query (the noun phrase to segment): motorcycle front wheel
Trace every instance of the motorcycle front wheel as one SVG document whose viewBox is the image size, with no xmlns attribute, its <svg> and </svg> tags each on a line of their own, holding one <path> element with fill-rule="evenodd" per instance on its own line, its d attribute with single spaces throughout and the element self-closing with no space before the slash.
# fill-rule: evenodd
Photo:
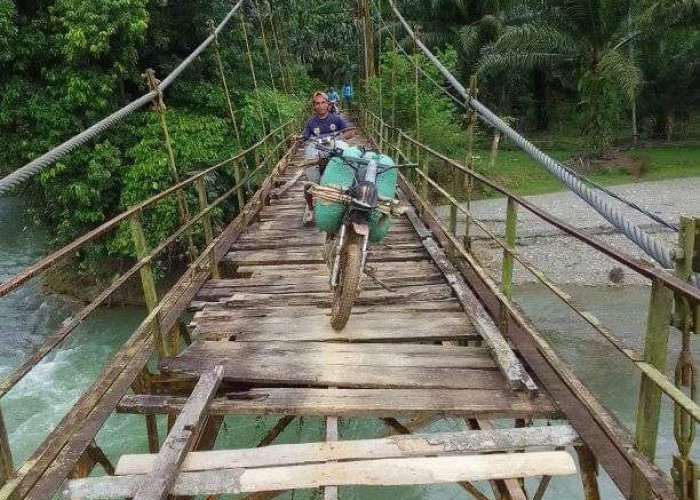
<svg viewBox="0 0 700 500">
<path fill-rule="evenodd" d="M 331 313 L 331 326 L 336 330 L 342 330 L 348 322 L 352 308 L 359 292 L 359 287 L 361 271 L 363 238 L 350 229 L 344 248 L 340 249 L 341 253 L 338 283 L 335 289 Z"/>
</svg>

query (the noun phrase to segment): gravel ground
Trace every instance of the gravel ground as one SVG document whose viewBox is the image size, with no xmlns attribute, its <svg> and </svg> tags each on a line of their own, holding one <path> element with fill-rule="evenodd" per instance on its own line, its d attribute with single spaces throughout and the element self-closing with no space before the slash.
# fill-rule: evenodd
<svg viewBox="0 0 700 500">
<path fill-rule="evenodd" d="M 557 229 L 520 207 L 518 214 L 518 251 L 534 266 L 544 271 L 555 283 L 597 286 L 611 284 L 609 274 L 612 269 L 620 267 L 617 263 Z M 700 177 L 687 178 L 612 186 L 610 190 L 636 203 L 645 209 L 676 225 L 680 215 L 700 216 Z M 531 202 L 559 218 L 595 237 L 639 259 L 650 260 L 645 254 L 594 210 L 574 194 L 569 191 L 525 197 Z M 604 195 L 607 202 L 613 205 L 636 224 L 661 241 L 667 249 L 672 250 L 676 242 L 676 233 L 612 198 Z M 499 236 L 503 237 L 505 222 L 505 199 L 491 199 L 472 203 L 472 211 L 487 229 Z M 472 225 L 473 251 L 481 263 L 496 277 L 500 274 L 502 252 L 499 246 L 489 240 L 485 232 Z M 516 262 L 513 283 L 520 284 L 536 282 L 536 278 Z M 623 272 L 622 284 L 647 284 L 648 280 L 625 268 Z M 446 219 L 448 212 L 447 207 L 439 207 L 439 214 Z M 463 234 L 464 224 L 459 224 L 457 234 Z"/>
</svg>

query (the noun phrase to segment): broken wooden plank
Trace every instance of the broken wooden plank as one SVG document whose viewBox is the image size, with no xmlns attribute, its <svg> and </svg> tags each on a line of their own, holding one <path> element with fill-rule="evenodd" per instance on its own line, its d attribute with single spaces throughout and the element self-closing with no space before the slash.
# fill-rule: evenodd
<svg viewBox="0 0 700 500">
<path fill-rule="evenodd" d="M 469 287 L 464 279 L 448 259 L 445 253 L 432 238 L 426 237 L 422 243 L 454 290 L 456 296 L 469 316 L 476 329 L 493 351 L 496 362 L 513 389 L 523 389 L 537 393 L 537 386 L 515 355 L 493 320 L 488 314 Z M 423 229 L 427 230 L 418 217 L 409 217 L 416 230 Z"/>
<path fill-rule="evenodd" d="M 343 417 L 370 416 L 380 417 L 428 414 L 435 416 L 462 416 L 466 418 L 556 418 L 562 415 L 551 400 L 543 395 L 533 400 L 522 393 L 516 394 L 509 390 L 457 389 L 344 389 L 301 388 L 255 388 L 240 392 L 230 393 L 228 399 L 216 398 L 209 409 L 212 415 L 245 414 L 284 414 L 323 417 L 329 415 Z M 116 410 L 121 413 L 154 414 L 178 413 L 187 399 L 170 396 L 138 395 L 126 395 L 121 401 Z"/>
<path fill-rule="evenodd" d="M 391 292 L 382 288 L 363 291 L 356 300 L 355 305 L 395 304 L 406 301 L 435 301 L 451 299 L 454 295 L 453 289 L 449 285 L 438 284 L 436 285 L 427 285 L 396 287 Z M 229 307 L 235 308 L 252 306 L 271 305 L 282 303 L 287 306 L 308 305 L 314 305 L 318 307 L 331 307 L 333 296 L 331 291 L 323 292 L 295 293 L 280 294 L 268 293 L 246 293 L 236 292 L 224 301 Z"/>
<path fill-rule="evenodd" d="M 466 455 L 393 459 L 367 460 L 246 469 L 222 469 L 210 471 L 180 473 L 176 481 L 172 493 L 178 495 L 238 494 L 247 492 L 313 488 L 331 485 L 401 485 L 430 484 L 549 475 L 568 475 L 577 472 L 572 458 L 566 451 L 546 451 L 514 454 Z M 133 497 L 143 480 L 144 476 L 112 476 L 96 478 L 77 479 L 68 482 L 62 493 L 64 498 L 80 498 L 85 500 L 110 499 Z"/>
<path fill-rule="evenodd" d="M 425 367 L 479 369 L 492 369 L 496 368 L 488 349 L 476 347 L 449 347 L 437 345 L 373 345 L 354 343 L 298 342 L 216 342 L 199 340 L 190 345 L 182 356 L 195 359 L 203 359 L 216 364 L 218 359 L 224 365 L 230 362 L 239 362 L 252 365 L 256 364 L 281 365 L 304 363 L 315 365 L 347 367 Z"/>
<path fill-rule="evenodd" d="M 160 365 L 163 372 L 199 376 L 216 364 L 223 363 L 225 380 L 236 383 L 245 383 L 259 385 L 273 385 L 278 384 L 322 387 L 335 386 L 339 387 L 394 388 L 449 388 L 453 389 L 470 388 L 501 389 L 505 387 L 503 379 L 497 370 L 478 368 L 463 368 L 408 366 L 386 366 L 379 364 L 373 364 L 369 357 L 366 365 L 356 364 L 349 360 L 343 364 L 337 364 L 316 355 L 296 355 L 288 359 L 276 358 L 261 363 L 259 359 L 252 360 L 242 356 L 231 355 L 226 358 L 207 359 L 197 355 L 189 355 L 187 350 L 177 357 L 163 359 Z"/>
<path fill-rule="evenodd" d="M 274 199 L 280 198 L 293 186 L 294 186 L 303 175 L 305 170 L 299 168 L 296 173 L 281 187 L 272 191 L 270 196 Z"/>
<path fill-rule="evenodd" d="M 259 266 L 265 265 L 270 266 L 293 263 L 304 264 L 314 264 L 325 263 L 321 245 L 316 247 L 302 247 L 265 250 L 238 250 L 230 252 L 224 259 L 235 265 L 244 266 L 254 265 Z M 421 248 L 414 248 L 392 249 L 380 247 L 369 248 L 368 262 L 396 262 L 417 261 L 429 259 L 427 253 Z"/>
<path fill-rule="evenodd" d="M 204 421 L 206 414 L 206 409 L 215 395 L 217 389 L 223 378 L 223 366 L 216 366 L 210 371 L 204 373 L 195 387 L 190 397 L 175 422 L 154 462 L 150 471 L 133 496 L 135 500 L 165 500 L 168 496 L 178 474 L 180 467 L 197 435 L 197 431 Z"/>
</svg>

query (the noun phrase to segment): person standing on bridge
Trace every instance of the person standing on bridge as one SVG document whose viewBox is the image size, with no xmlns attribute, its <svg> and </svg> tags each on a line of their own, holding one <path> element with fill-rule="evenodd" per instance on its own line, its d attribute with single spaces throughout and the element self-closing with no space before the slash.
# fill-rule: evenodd
<svg viewBox="0 0 700 500">
<path fill-rule="evenodd" d="M 349 109 L 350 111 L 353 97 L 353 88 L 351 83 L 346 82 L 342 89 L 343 100 L 348 111 Z"/>
<path fill-rule="evenodd" d="M 354 134 L 354 130 L 350 129 L 344 119 L 338 114 L 331 114 L 329 111 L 330 104 L 327 95 L 322 92 L 314 92 L 311 103 L 313 108 L 314 114 L 305 124 L 301 139 L 308 140 L 311 138 L 346 131 L 340 136 L 345 139 L 352 137 Z M 312 195 L 307 191 L 310 185 L 306 185 L 305 192 L 306 207 L 303 220 L 305 224 L 310 224 L 313 219 Z M 306 169 L 305 174 L 308 181 L 312 183 L 319 183 L 322 173 L 322 166 L 317 165 Z"/>
<path fill-rule="evenodd" d="M 331 114 L 336 114 L 338 111 L 337 105 L 340 99 L 339 95 L 336 91 L 335 88 L 331 88 L 330 92 L 328 94 L 328 101 L 329 99 L 330 106 L 329 110 Z"/>
</svg>

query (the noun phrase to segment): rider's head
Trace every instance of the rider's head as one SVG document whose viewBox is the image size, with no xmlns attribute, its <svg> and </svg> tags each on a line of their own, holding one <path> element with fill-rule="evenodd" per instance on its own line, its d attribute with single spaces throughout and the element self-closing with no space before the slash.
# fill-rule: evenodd
<svg viewBox="0 0 700 500">
<path fill-rule="evenodd" d="M 321 92 L 314 92 L 312 99 L 312 103 L 313 109 L 315 114 L 321 118 L 325 118 L 326 115 L 328 115 L 329 107 L 328 97 L 325 93 Z"/>
</svg>

